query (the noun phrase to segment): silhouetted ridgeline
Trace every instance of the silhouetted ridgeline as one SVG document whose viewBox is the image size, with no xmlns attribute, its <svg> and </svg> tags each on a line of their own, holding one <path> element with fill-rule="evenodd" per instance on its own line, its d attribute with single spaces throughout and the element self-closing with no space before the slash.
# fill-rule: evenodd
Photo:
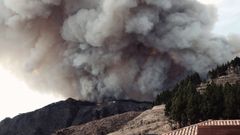
<svg viewBox="0 0 240 135">
<path fill-rule="evenodd" d="M 57 102 L 32 112 L 19 115 L 13 118 L 14 119 L 7 118 L 0 123 L 0 135 L 49 135 L 55 131 L 59 129 L 65 128 L 73 125 L 77 125 L 85 123 L 94 120 L 102 118 L 113 115 L 131 111 L 143 111 L 151 107 L 153 103 L 145 102 L 138 102 L 129 100 L 129 101 L 126 100 L 110 101 L 99 104 L 98 103 L 79 101 L 72 99 L 67 99 L 69 100 Z"/>
</svg>

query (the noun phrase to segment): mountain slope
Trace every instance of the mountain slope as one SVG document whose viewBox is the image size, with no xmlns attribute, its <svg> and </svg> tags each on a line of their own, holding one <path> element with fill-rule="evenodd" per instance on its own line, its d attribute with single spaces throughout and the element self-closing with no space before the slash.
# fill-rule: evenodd
<svg viewBox="0 0 240 135">
<path fill-rule="evenodd" d="M 115 131 L 123 127 L 123 125 L 127 124 L 127 122 L 138 116 L 142 112 L 125 112 L 127 113 L 119 114 L 98 120 L 92 121 L 78 126 L 74 126 L 64 129 L 58 131 L 54 134 L 52 135 L 104 135 L 111 132 Z"/>
<path fill-rule="evenodd" d="M 171 124 L 168 120 L 168 119 L 164 114 L 164 112 L 165 106 L 163 105 L 159 106 L 156 106 L 151 109 L 145 111 L 131 121 L 130 121 L 121 129 L 115 132 L 108 134 L 109 135 L 133 135 L 150 134 L 160 134 L 165 133 L 169 131 L 171 131 Z"/>
<path fill-rule="evenodd" d="M 160 134 L 165 133 L 171 131 L 171 124 L 168 120 L 168 119 L 164 114 L 164 112 L 165 106 L 163 105 L 159 106 L 156 106 L 151 109 L 145 111 L 141 113 L 142 112 L 128 112 L 123 114 L 111 116 L 103 119 L 90 122 L 78 126 L 74 126 L 64 129 L 57 131 L 55 135 L 107 135 L 105 134 L 112 135 L 131 135 L 152 134 Z"/>
<path fill-rule="evenodd" d="M 150 108 L 153 104 L 146 102 L 139 102 L 127 100 L 122 100 L 105 102 L 100 104 L 89 102 L 78 101 L 73 99 L 68 99 L 68 100 L 55 103 L 52 104 L 38 110 L 28 113 L 22 114 L 11 119 L 7 118 L 0 123 L 0 135 L 48 135 L 59 129 L 65 128 L 73 125 L 77 125 L 81 124 L 98 119 L 113 115 L 131 111 L 142 111 Z"/>
</svg>

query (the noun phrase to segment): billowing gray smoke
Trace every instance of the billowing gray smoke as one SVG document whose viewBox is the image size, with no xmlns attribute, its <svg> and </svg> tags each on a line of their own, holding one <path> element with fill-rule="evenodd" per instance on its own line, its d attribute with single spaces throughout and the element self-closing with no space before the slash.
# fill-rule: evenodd
<svg viewBox="0 0 240 135">
<path fill-rule="evenodd" d="M 209 6 L 203 5 L 194 0 L 0 0 L 0 56 L 1 64 L 15 72 L 17 76 L 22 77 L 32 88 L 46 92 L 55 93 L 76 98 L 88 100 L 99 100 L 105 97 L 125 98 L 146 99 L 150 98 L 161 90 L 170 86 L 187 74 L 195 71 L 204 74 L 207 70 L 232 58 L 239 52 L 238 37 L 232 37 L 228 39 L 221 38 L 216 36 L 211 33 L 216 17 L 214 8 Z"/>
</svg>

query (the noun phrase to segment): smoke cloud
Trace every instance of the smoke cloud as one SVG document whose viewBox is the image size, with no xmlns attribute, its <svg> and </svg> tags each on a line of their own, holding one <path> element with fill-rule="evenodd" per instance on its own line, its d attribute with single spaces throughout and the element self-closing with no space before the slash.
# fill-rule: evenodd
<svg viewBox="0 0 240 135">
<path fill-rule="evenodd" d="M 23 79 L 33 88 L 40 91 L 58 94 L 68 97 L 96 101 L 107 97 L 122 98 L 149 99 L 160 91 L 169 87 L 188 74 L 194 72 L 198 72 L 203 75 L 207 70 L 232 58 L 237 55 L 240 49 L 239 44 L 239 38 L 235 36 L 231 36 L 227 38 L 214 35 L 211 31 L 217 18 L 215 8 L 210 6 L 203 5 L 194 0 L 0 0 L 0 56 L 1 64 L 15 72 L 15 74 Z"/>
</svg>

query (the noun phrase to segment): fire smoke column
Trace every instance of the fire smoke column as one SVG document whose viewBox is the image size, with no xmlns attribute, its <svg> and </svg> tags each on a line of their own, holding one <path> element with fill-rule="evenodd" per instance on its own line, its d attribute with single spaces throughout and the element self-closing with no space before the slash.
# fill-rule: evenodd
<svg viewBox="0 0 240 135">
<path fill-rule="evenodd" d="M 2 64 L 6 65 L 16 73 L 19 77 L 23 77 L 30 86 L 37 90 L 64 95 L 65 96 L 88 100 L 101 100 L 107 97 L 122 98 L 149 99 L 161 90 L 167 88 L 175 83 L 186 75 L 192 72 L 197 72 L 204 74 L 207 70 L 232 58 L 238 53 L 240 49 L 237 38 L 233 36 L 227 39 L 215 36 L 211 32 L 216 20 L 216 13 L 214 8 L 209 6 L 203 5 L 194 0 L 81 0 L 1 0 L 0 5 L 1 10 L 0 17 L 0 52 Z"/>
</svg>

